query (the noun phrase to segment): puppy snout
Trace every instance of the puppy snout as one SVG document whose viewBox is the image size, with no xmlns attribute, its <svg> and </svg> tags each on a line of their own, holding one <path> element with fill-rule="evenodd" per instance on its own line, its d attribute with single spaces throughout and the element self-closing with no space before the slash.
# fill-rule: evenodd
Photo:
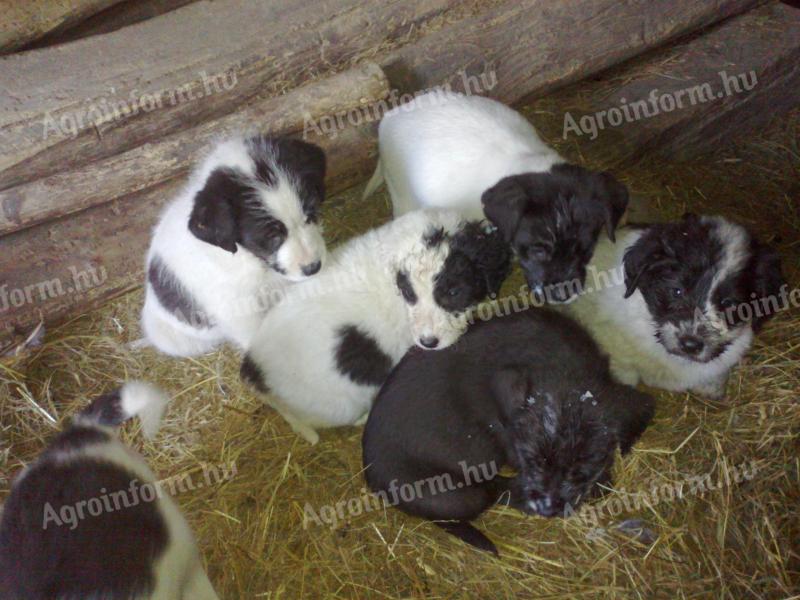
<svg viewBox="0 0 800 600">
<path fill-rule="evenodd" d="M 301 268 L 303 275 L 307 276 L 311 276 L 315 274 L 320 271 L 322 265 L 321 260 L 317 260 L 316 262 L 310 263 L 306 265 Z"/>
<path fill-rule="evenodd" d="M 532 501 L 535 512 L 541 516 L 546 517 L 552 517 L 558 514 L 559 510 L 559 506 L 554 502 L 550 496 L 545 496 Z"/>
<path fill-rule="evenodd" d="M 704 349 L 704 342 L 699 337 L 692 335 L 687 335 L 680 338 L 679 343 L 682 351 L 689 355 L 697 355 Z"/>
<path fill-rule="evenodd" d="M 438 337 L 432 336 L 423 336 L 419 338 L 419 344 L 423 347 L 429 349 L 434 349 L 439 345 L 440 341 Z"/>
</svg>

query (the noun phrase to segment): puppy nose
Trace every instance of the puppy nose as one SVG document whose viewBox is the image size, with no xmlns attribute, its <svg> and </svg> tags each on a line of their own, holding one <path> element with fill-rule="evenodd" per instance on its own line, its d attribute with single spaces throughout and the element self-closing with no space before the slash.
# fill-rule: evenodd
<svg viewBox="0 0 800 600">
<path fill-rule="evenodd" d="M 680 339 L 680 346 L 682 350 L 688 354 L 692 355 L 696 355 L 703 349 L 704 345 L 703 341 L 699 338 L 695 336 L 685 336 Z"/>
<path fill-rule="evenodd" d="M 302 267 L 301 271 L 302 271 L 303 275 L 308 276 L 314 275 L 316 273 L 321 269 L 321 261 L 320 260 L 309 264 Z"/>
<path fill-rule="evenodd" d="M 424 336 L 419 339 L 420 344 L 424 347 L 430 349 L 436 348 L 439 343 L 439 339 L 434 336 Z"/>
</svg>

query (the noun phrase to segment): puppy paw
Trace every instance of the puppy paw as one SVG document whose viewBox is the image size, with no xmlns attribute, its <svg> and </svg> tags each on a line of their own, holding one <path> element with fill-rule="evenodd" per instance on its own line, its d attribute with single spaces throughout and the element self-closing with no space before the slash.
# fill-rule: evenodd
<svg viewBox="0 0 800 600">
<path fill-rule="evenodd" d="M 725 396 L 725 392 L 727 381 L 727 374 L 725 377 L 705 382 L 692 388 L 691 391 L 699 395 L 715 400 L 720 400 Z"/>
<path fill-rule="evenodd" d="M 612 359 L 609 366 L 613 379 L 619 383 L 635 387 L 638 383 L 640 378 L 638 372 L 633 368 L 627 365 L 617 362 Z"/>
</svg>

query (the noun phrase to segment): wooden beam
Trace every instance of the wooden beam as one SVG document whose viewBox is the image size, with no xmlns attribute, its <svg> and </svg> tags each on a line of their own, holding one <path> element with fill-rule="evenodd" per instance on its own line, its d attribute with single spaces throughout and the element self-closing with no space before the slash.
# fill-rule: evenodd
<svg viewBox="0 0 800 600">
<path fill-rule="evenodd" d="M 548 124 L 545 133 L 566 138 L 579 146 L 581 153 L 591 155 L 593 151 L 602 152 L 605 161 L 622 163 L 647 153 L 657 153 L 671 160 L 685 160 L 723 148 L 732 139 L 758 129 L 772 119 L 800 105 L 800 9 L 776 1 L 729 20 L 704 33 L 677 46 L 649 54 L 573 91 L 566 90 L 550 99 L 558 105 L 557 122 Z"/>
<path fill-rule="evenodd" d="M 0 78 L 4 92 L 0 97 L 0 190 L 111 156 L 194 125 L 233 112 L 258 97 L 279 95 L 309 80 L 347 68 L 353 60 L 402 39 L 412 39 L 423 24 L 469 0 L 389 0 L 379 3 L 364 3 L 359 0 L 203 0 L 177 10 L 103 36 L 96 36 L 60 46 L 0 58 Z"/>
<path fill-rule="evenodd" d="M 51 219 L 63 216 L 146 189 L 184 173 L 214 138 L 239 131 L 279 132 L 288 133 L 303 131 L 307 120 L 313 124 L 321 117 L 339 114 L 348 110 L 368 105 L 386 97 L 389 92 L 388 81 L 376 63 L 366 62 L 358 67 L 327 78 L 315 81 L 280 96 L 258 99 L 236 113 L 205 122 L 195 127 L 162 137 L 122 153 L 11 188 L 0 192 L 0 236 Z"/>
</svg>

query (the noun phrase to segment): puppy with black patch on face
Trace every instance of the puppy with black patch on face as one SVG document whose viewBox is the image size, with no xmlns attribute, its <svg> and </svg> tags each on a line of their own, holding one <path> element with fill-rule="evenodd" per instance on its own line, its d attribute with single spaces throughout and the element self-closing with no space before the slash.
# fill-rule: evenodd
<svg viewBox="0 0 800 600">
<path fill-rule="evenodd" d="M 610 355 L 612 372 L 618 381 L 632 385 L 642 382 L 651 386 L 673 391 L 691 391 L 714 398 L 722 397 L 729 372 L 750 348 L 753 336 L 777 310 L 739 310 L 752 302 L 775 305 L 784 285 L 779 258 L 773 249 L 759 242 L 742 227 L 718 216 L 697 216 L 688 213 L 680 221 L 620 229 L 617 244 L 600 242 L 591 264 L 598 289 L 589 290 L 564 309 L 587 327 L 603 349 Z"/>
<path fill-rule="evenodd" d="M 442 352 L 429 355 L 412 350 L 404 357 L 383 386 L 368 419 L 363 436 L 363 461 L 367 484 L 383 501 L 415 516 L 437 521 L 437 525 L 476 547 L 496 553 L 495 545 L 469 522 L 498 501 L 530 514 L 548 517 L 572 514 L 582 502 L 602 492 L 600 485 L 608 485 L 617 447 L 626 454 L 651 420 L 654 408 L 653 398 L 611 380 L 607 362 L 586 332 L 565 316 L 539 309 L 529 310 L 476 324 L 454 345 Z M 513 478 L 498 474 L 504 465 L 518 472 Z"/>
<path fill-rule="evenodd" d="M 104 599 L 174 600 L 179 599 L 214 600 L 218 598 L 205 573 L 192 532 L 175 503 L 157 487 L 156 479 L 142 457 L 119 441 L 112 428 L 137 415 L 141 420 L 144 434 L 151 438 L 157 431 L 168 397 L 160 390 L 143 382 L 131 381 L 117 391 L 97 398 L 81 412 L 41 455 L 15 479 L 0 520 L 0 596 L 3 600 Z"/>
<path fill-rule="evenodd" d="M 315 275 L 324 265 L 326 250 L 318 222 L 318 212 L 324 197 L 325 158 L 323 151 L 316 146 L 294 139 L 258 136 L 248 138 L 236 137 L 218 144 L 192 175 L 188 185 L 166 209 L 154 231 L 146 267 L 147 279 L 142 324 L 146 340 L 165 354 L 189 356 L 210 351 L 225 340 L 244 349 L 269 308 L 280 301 L 288 285 Z"/>
<path fill-rule="evenodd" d="M 600 231 L 604 230 L 611 239 L 628 203 L 628 190 L 609 173 L 596 173 L 568 163 L 542 141 L 530 123 L 518 113 L 503 104 L 483 97 L 430 91 L 387 113 L 379 126 L 380 161 L 364 195 L 372 194 L 385 180 L 397 216 L 420 207 L 456 209 L 472 218 L 486 217 L 497 226 L 518 257 L 529 286 L 540 292 L 548 287 L 547 300 L 562 302 L 570 299 L 572 286 L 556 285 L 566 281 L 584 282 L 586 264 L 590 258 Z"/>
<path fill-rule="evenodd" d="M 242 377 L 263 393 L 274 393 L 268 400 L 306 440 L 316 444 L 319 428 L 356 424 L 368 414 L 373 398 L 390 371 L 412 345 L 428 350 L 445 348 L 454 343 L 467 327 L 467 311 L 487 296 L 498 291 L 509 270 L 510 252 L 498 232 L 484 223 L 467 220 L 453 211 L 415 211 L 349 241 L 332 253 L 329 267 L 318 277 L 290 288 L 285 300 L 268 313 L 252 341 L 242 365 Z"/>
</svg>

